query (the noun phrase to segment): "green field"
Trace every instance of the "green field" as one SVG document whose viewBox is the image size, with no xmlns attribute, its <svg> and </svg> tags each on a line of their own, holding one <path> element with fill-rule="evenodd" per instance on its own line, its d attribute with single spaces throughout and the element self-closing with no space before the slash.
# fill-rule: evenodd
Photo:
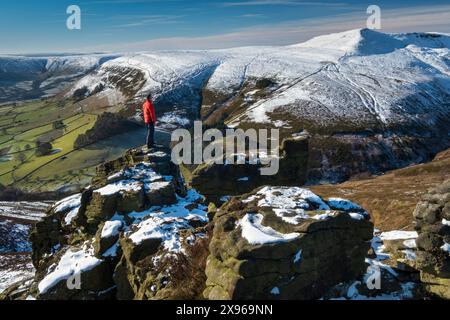
<svg viewBox="0 0 450 320">
<path fill-rule="evenodd" d="M 110 138 L 81 149 L 74 149 L 74 143 L 78 136 L 93 127 L 98 115 L 85 113 L 72 101 L 59 102 L 52 99 L 5 106 L 0 106 L 0 184 L 15 187 L 29 192 L 46 191 L 76 191 L 89 184 L 91 179 L 95 172 L 95 167 L 102 162 L 114 159 L 122 155 L 125 150 L 142 145 L 145 134 L 145 129 L 133 131 Z M 53 148 L 52 153 L 46 156 L 35 156 L 36 144 L 38 140 L 42 142 L 50 142 Z M 59 128 L 53 125 L 57 121 L 62 121 L 65 128 Z"/>
<path fill-rule="evenodd" d="M 74 150 L 66 157 L 59 157 L 54 161 L 28 176 L 25 180 L 21 182 L 21 188 L 29 190 L 35 190 L 33 186 L 39 185 L 39 190 L 56 190 L 65 185 L 69 185 L 73 188 L 79 188 L 88 185 L 95 172 L 95 167 L 102 162 L 118 158 L 123 154 L 124 150 L 141 145 L 142 143 L 145 130 L 140 131 L 135 131 L 110 138 L 85 148 Z"/>
<path fill-rule="evenodd" d="M 65 181 L 61 181 L 50 186 L 45 183 L 61 175 L 69 176 L 68 171 L 72 174 L 72 179 L 86 180 L 86 177 L 80 176 L 80 172 L 72 172 L 71 167 L 55 169 L 52 164 L 59 159 L 63 158 L 70 159 L 70 154 L 74 152 L 74 142 L 79 135 L 84 133 L 94 125 L 97 116 L 93 115 L 80 113 L 75 105 L 70 102 L 64 104 L 49 100 L 42 100 L 25 103 L 21 105 L 0 107 L 0 184 L 13 186 L 31 191 L 51 190 L 51 188 L 60 185 L 64 185 Z M 35 156 L 36 140 L 51 142 L 53 149 L 52 154 L 40 157 Z M 66 127 L 55 130 L 53 126 L 54 121 L 62 121 Z M 86 176 L 93 171 L 86 168 Z"/>
</svg>

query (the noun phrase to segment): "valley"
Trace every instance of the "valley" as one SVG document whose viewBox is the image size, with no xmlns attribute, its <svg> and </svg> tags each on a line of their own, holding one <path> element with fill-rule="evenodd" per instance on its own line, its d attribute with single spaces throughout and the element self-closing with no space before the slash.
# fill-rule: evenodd
<svg viewBox="0 0 450 320">
<path fill-rule="evenodd" d="M 0 108 L 2 137 L 0 144 L 0 184 L 7 186 L 13 186 L 27 192 L 58 191 L 64 193 L 73 192 L 89 184 L 96 167 L 100 163 L 120 156 L 124 150 L 141 145 L 145 133 L 145 129 L 129 131 L 117 136 L 105 139 L 81 148 L 76 148 L 74 144 L 79 135 L 85 133 L 94 126 L 98 115 L 85 113 L 72 101 L 59 102 L 53 99 L 48 99 L 24 103 L 14 106 L 5 106 Z M 36 152 L 37 148 L 37 141 L 51 143 L 52 147 L 48 155 L 38 156 Z"/>
<path fill-rule="evenodd" d="M 215 50 L 193 50 L 41 57 L 0 55 L 0 187 L 14 197 L 18 189 L 29 195 L 47 191 L 56 192 L 57 203 L 40 199 L 0 203 L 0 272 L 2 299 L 313 299 L 421 299 L 450 297 L 447 283 L 450 213 L 448 205 L 450 180 L 450 35 L 431 33 L 387 34 L 366 29 L 359 29 L 315 38 L 303 43 L 286 46 L 249 47 Z M 194 165 L 176 165 L 171 158 L 171 133 L 179 127 L 193 131 L 194 121 L 202 120 L 204 129 L 217 129 L 224 137 L 227 129 L 279 129 L 279 173 L 268 177 L 260 175 L 265 163 L 234 165 L 208 162 Z M 145 134 L 141 106 L 148 94 L 153 100 L 158 118 L 155 149 L 143 149 Z M 91 286 L 71 292 L 63 284 L 73 273 L 80 273 Z M 379 270 L 384 286 L 373 292 L 365 288 L 364 282 Z M 10 286 L 17 275 L 21 282 Z"/>
</svg>

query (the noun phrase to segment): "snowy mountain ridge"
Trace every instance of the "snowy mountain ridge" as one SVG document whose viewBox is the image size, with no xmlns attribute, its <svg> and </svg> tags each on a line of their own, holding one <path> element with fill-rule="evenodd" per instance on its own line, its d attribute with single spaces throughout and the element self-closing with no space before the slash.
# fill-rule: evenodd
<svg viewBox="0 0 450 320">
<path fill-rule="evenodd" d="M 75 99 L 84 112 L 97 113 L 108 111 L 139 117 L 142 101 L 150 93 L 154 100 L 162 128 L 187 127 L 192 120 L 202 119 L 207 127 L 279 128 L 283 139 L 305 131 L 313 137 L 310 146 L 310 181 L 341 181 L 358 172 L 376 173 L 430 160 L 434 155 L 450 146 L 450 35 L 431 33 L 387 34 L 367 29 L 358 29 L 314 38 L 301 44 L 275 47 L 248 47 L 216 50 L 125 53 L 114 56 L 94 55 L 98 65 L 84 75 L 71 77 L 59 97 Z M 56 69 L 72 65 L 67 58 L 56 59 Z M 79 62 L 83 66 L 89 67 L 97 63 L 86 56 Z M 54 90 L 50 92 L 45 85 L 38 93 L 53 94 L 62 86 L 51 85 Z M 33 81 L 21 81 L 22 87 L 36 85 Z M 342 158 L 337 153 L 352 156 Z M 17 85 L 7 88 L 19 90 Z M 45 80 L 51 82 L 56 76 Z"/>
<path fill-rule="evenodd" d="M 387 34 L 365 29 L 359 29 L 318 37 L 304 43 L 285 47 L 252 47 L 204 51 L 177 51 L 129 54 L 110 60 L 75 84 L 67 96 L 84 87 L 86 97 L 93 95 L 116 96 L 115 91 L 122 91 L 117 84 L 119 79 L 111 80 L 111 73 L 127 69 L 121 82 L 132 83 L 136 80 L 129 77 L 129 70 L 138 70 L 145 78 L 130 97 L 122 92 L 119 99 L 113 99 L 114 103 L 145 97 L 150 91 L 156 99 L 170 95 L 183 96 L 203 90 L 228 99 L 239 93 L 248 94 L 238 113 L 227 119 L 229 125 L 236 126 L 244 121 L 269 124 L 272 120 L 270 114 L 276 111 L 290 114 L 294 117 L 323 126 L 332 121 L 348 121 L 364 126 L 416 125 L 434 127 L 440 118 L 448 116 L 448 105 L 450 90 L 450 39 L 448 35 L 431 33 Z M 250 83 L 258 80 L 268 79 L 274 84 L 263 98 L 253 99 L 256 87 L 246 91 Z M 200 99 L 188 100 L 184 108 L 190 108 Z M 278 125 L 290 126 L 289 121 L 285 120 Z"/>
<path fill-rule="evenodd" d="M 96 54 L 92 55 L 76 55 L 50 56 L 46 57 L 42 56 L 37 57 L 29 56 L 0 55 L 0 73 L 19 73 L 24 71 L 45 72 L 53 72 L 57 71 L 60 72 L 66 69 L 72 69 L 80 71 L 87 71 L 99 66 L 104 62 L 110 59 L 117 57 L 118 55 Z"/>
<path fill-rule="evenodd" d="M 53 96 L 59 93 L 66 87 L 84 75 L 98 67 L 105 62 L 109 60 L 117 57 L 117 55 L 94 54 L 95 55 L 83 55 L 55 56 L 43 57 L 0 55 L 0 92 L 2 96 L 0 102 L 5 102 L 16 101 Z"/>
<path fill-rule="evenodd" d="M 441 48 L 450 48 L 450 37 L 448 34 L 436 33 L 415 33 L 387 34 L 368 29 L 357 29 L 335 34 L 320 36 L 300 44 L 294 45 L 292 47 L 305 48 L 311 48 L 332 49 L 346 52 L 346 55 L 369 55 L 389 53 L 402 48 L 412 45 L 436 49 Z"/>
</svg>

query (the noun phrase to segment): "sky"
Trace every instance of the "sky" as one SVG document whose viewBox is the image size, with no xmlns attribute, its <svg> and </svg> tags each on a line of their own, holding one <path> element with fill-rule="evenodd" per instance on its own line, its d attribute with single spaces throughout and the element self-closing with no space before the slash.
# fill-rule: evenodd
<svg viewBox="0 0 450 320">
<path fill-rule="evenodd" d="M 62 53 L 67 52 L 120 52 L 177 49 L 208 49 L 258 45 L 285 45 L 303 42 L 315 36 L 364 27 L 369 16 L 366 11 L 369 5 L 378 5 L 381 9 L 381 32 L 424 32 L 428 31 L 450 33 L 450 2 L 446 0 L 382 0 L 378 1 L 350 0 L 201 0 L 67 0 L 50 1 L 16 0 L 0 2 L 0 54 Z M 65 24 L 70 15 L 66 12 L 69 5 L 77 5 L 81 10 L 81 30 L 69 30 Z"/>
</svg>

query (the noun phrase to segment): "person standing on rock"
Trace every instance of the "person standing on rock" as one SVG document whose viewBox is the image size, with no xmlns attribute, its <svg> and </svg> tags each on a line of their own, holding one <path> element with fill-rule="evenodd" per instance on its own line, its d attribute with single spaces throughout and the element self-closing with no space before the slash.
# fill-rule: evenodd
<svg viewBox="0 0 450 320">
<path fill-rule="evenodd" d="M 148 149 L 149 149 L 153 148 L 154 144 L 154 135 L 156 122 L 156 118 L 155 111 L 152 100 L 151 99 L 151 95 L 148 95 L 143 105 L 143 109 L 144 119 L 147 129 L 146 145 Z"/>
</svg>

